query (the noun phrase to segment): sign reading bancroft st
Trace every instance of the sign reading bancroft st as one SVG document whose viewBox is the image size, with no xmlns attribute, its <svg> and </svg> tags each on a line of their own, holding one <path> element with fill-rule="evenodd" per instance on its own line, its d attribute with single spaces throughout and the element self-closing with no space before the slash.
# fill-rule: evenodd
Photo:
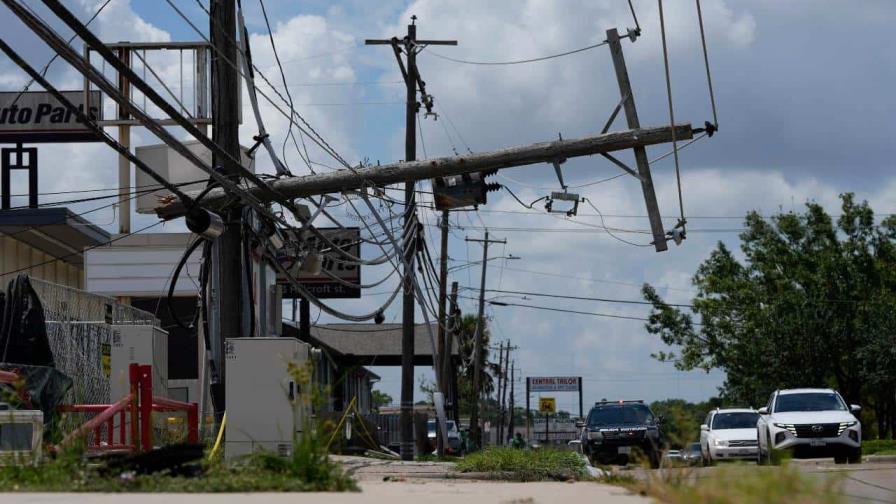
<svg viewBox="0 0 896 504">
<path fill-rule="evenodd" d="M 91 142 L 100 141 L 99 137 L 77 119 L 76 114 L 46 92 L 0 92 L 0 143 L 50 143 L 73 142 Z M 83 112 L 100 120 L 102 119 L 102 108 L 96 104 L 101 103 L 100 91 L 91 91 L 89 112 L 85 110 L 84 91 L 62 91 L 63 95 Z"/>
<path fill-rule="evenodd" d="M 323 250 L 319 274 L 299 271 L 298 264 L 295 264 L 295 258 L 300 256 L 299 251 L 288 245 L 281 259 L 281 264 L 295 275 L 300 284 L 318 298 L 361 298 L 360 288 L 345 284 L 360 284 L 360 266 L 333 250 L 327 251 L 327 247 L 316 235 L 311 235 L 303 242 L 312 250 Z M 318 230 L 342 250 L 353 257 L 360 257 L 360 228 L 318 228 Z M 284 276 L 278 274 L 277 283 L 281 285 L 284 299 L 298 298 L 302 296 Z M 290 243 L 303 243 L 295 236 L 291 236 Z"/>
<path fill-rule="evenodd" d="M 539 392 L 575 392 L 579 391 L 579 383 L 580 377 L 528 377 L 529 391 L 534 393 Z"/>
</svg>

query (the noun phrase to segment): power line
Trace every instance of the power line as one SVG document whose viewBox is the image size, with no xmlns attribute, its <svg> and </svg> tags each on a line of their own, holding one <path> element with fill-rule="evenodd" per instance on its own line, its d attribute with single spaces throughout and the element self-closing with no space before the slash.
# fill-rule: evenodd
<svg viewBox="0 0 896 504">
<path fill-rule="evenodd" d="M 489 301 L 489 304 L 496 306 L 508 306 L 521 307 L 539 310 L 586 315 L 629 320 L 644 321 L 649 321 L 649 318 L 622 315 L 596 312 L 590 312 L 557 308 L 547 307 L 541 306 L 507 302 Z M 464 296 L 469 299 L 476 299 L 466 296 Z"/>
<path fill-rule="evenodd" d="M 457 63 L 484 66 L 498 66 L 522 64 L 538 62 L 566 56 L 586 51 L 606 45 L 608 41 L 601 42 L 576 49 L 556 54 L 540 57 L 526 59 L 506 61 L 494 61 L 490 62 L 484 61 L 477 61 L 465 60 L 453 58 L 430 51 L 428 53 L 439 58 Z"/>
<path fill-rule="evenodd" d="M 519 295 L 563 299 L 603 302 L 626 304 L 645 305 L 653 305 L 651 301 L 607 298 L 555 294 L 540 292 L 535 292 L 508 290 L 486 288 L 486 292 L 492 292 L 506 294 L 515 294 Z M 693 304 L 663 303 L 668 306 L 683 308 L 694 308 Z M 468 286 L 462 286 L 461 289 L 474 290 L 478 289 Z"/>
<path fill-rule="evenodd" d="M 85 26 L 89 26 L 111 2 L 111 0 L 106 0 L 85 23 Z M 31 80 L 26 84 L 13 101 L 10 106 L 17 104 L 19 100 L 29 89 L 31 85 L 33 85 L 36 80 L 35 78 L 31 78 Z M 59 53 L 55 53 L 44 66 L 40 72 L 41 76 L 45 76 L 49 70 L 50 66 L 58 59 Z M 76 34 L 68 39 L 68 43 L 70 44 L 77 38 Z"/>
</svg>

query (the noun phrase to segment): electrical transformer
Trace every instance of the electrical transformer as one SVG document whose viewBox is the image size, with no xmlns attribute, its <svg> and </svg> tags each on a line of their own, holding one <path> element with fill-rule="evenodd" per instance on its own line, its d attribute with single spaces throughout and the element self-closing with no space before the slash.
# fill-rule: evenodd
<svg viewBox="0 0 896 504">
<path fill-rule="evenodd" d="M 226 365 L 226 400 L 227 410 L 225 456 L 231 458 L 262 450 L 285 456 L 292 455 L 293 441 L 302 434 L 309 412 L 308 401 L 310 397 L 309 383 L 298 383 L 288 371 L 288 364 L 300 367 L 309 365 L 310 346 L 293 338 L 260 337 L 256 338 L 228 338 L 225 343 Z M 306 375 L 310 378 L 310 370 Z"/>
</svg>

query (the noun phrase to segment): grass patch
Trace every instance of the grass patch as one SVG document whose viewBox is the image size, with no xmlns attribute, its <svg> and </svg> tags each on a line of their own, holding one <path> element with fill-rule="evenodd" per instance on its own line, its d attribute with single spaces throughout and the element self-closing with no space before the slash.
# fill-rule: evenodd
<svg viewBox="0 0 896 504">
<path fill-rule="evenodd" d="M 588 475 L 584 459 L 575 452 L 550 449 L 522 450 L 510 448 L 491 448 L 482 451 L 470 454 L 457 463 L 457 468 L 462 472 L 481 472 L 490 474 L 498 478 L 519 481 L 531 481 L 585 479 Z"/>
<path fill-rule="evenodd" d="M 664 471 L 658 476 L 626 486 L 642 494 L 651 496 L 662 502 L 672 504 L 766 504 L 770 502 L 785 502 L 791 504 L 840 504 L 843 500 L 841 491 L 842 477 L 834 474 L 822 476 L 807 474 L 785 464 L 778 467 L 761 468 L 736 465 L 721 467 L 707 475 L 698 475 L 696 471 L 687 469 Z"/>
<path fill-rule="evenodd" d="M 89 464 L 79 455 L 70 454 L 40 463 L 20 464 L 0 467 L 0 486 L 4 491 L 19 492 L 247 492 L 259 491 L 282 492 L 326 491 L 346 491 L 357 490 L 355 482 L 345 474 L 340 466 L 324 457 L 309 457 L 307 452 L 297 450 L 297 454 L 288 459 L 267 453 L 260 453 L 228 463 L 220 462 L 204 463 L 197 468 L 198 475 L 192 477 L 166 472 L 144 475 L 127 472 L 108 472 L 101 464 Z"/>
<path fill-rule="evenodd" d="M 867 440 L 862 442 L 862 449 L 863 455 L 896 455 L 896 440 L 892 439 L 880 439 L 876 440 Z"/>
</svg>

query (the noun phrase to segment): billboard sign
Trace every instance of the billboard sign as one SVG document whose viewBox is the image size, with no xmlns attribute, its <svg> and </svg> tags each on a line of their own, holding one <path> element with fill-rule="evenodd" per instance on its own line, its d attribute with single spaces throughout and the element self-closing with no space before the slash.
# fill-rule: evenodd
<svg viewBox="0 0 896 504">
<path fill-rule="evenodd" d="M 298 281 L 317 298 L 361 298 L 360 288 L 348 286 L 333 279 L 335 277 L 347 283 L 361 284 L 360 264 L 347 264 L 337 251 L 324 251 L 320 267 L 320 273 L 316 275 L 300 271 L 295 259 L 300 255 L 295 244 L 302 243 L 296 236 L 297 231 L 290 230 L 289 240 L 280 259 L 282 265 L 288 270 L 294 273 Z M 346 252 L 356 257 L 360 257 L 360 228 L 337 228 L 317 228 L 320 232 Z M 286 277 L 278 274 L 277 283 L 281 285 L 284 299 L 292 299 L 302 297 Z M 319 250 L 327 248 L 316 235 L 310 235 L 304 242 L 306 249 Z"/>
<path fill-rule="evenodd" d="M 57 100 L 49 92 L 0 92 L 0 143 L 52 143 L 75 142 L 97 142 L 102 140 L 76 118 L 76 114 Z M 102 112 L 100 91 L 91 91 L 89 111 L 85 109 L 84 91 L 62 91 L 62 94 L 82 111 L 102 121 Z"/>
<path fill-rule="evenodd" d="M 576 392 L 580 390 L 580 377 L 527 377 L 529 391 L 533 393 L 542 392 Z"/>
</svg>

